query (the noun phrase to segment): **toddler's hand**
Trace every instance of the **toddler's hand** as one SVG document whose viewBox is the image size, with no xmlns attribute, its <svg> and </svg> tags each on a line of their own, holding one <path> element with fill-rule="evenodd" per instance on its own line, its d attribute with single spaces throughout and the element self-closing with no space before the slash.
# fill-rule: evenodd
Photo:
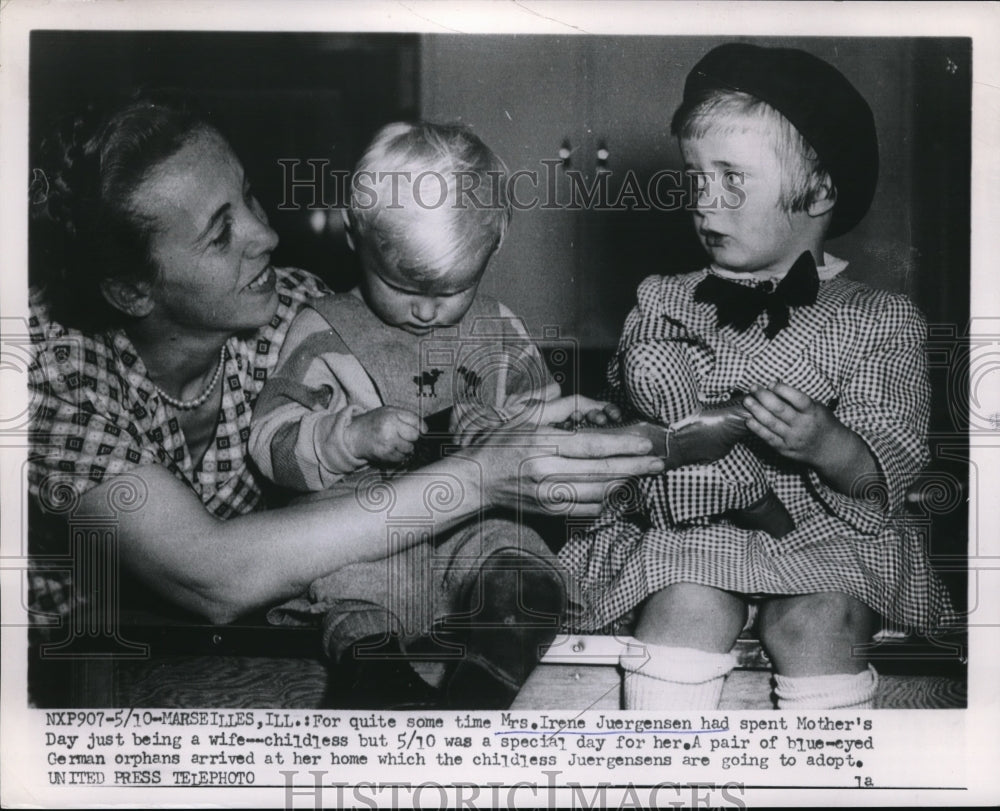
<svg viewBox="0 0 1000 811">
<path fill-rule="evenodd" d="M 620 407 L 612 403 L 598 403 L 596 408 L 593 407 L 586 411 L 581 413 L 581 417 L 580 422 L 587 425 L 602 426 L 608 426 L 620 423 L 622 418 L 622 412 Z"/>
<path fill-rule="evenodd" d="M 802 392 L 779 381 L 770 390 L 754 384 L 743 403 L 752 415 L 746 422 L 748 429 L 783 457 L 820 467 L 830 453 L 843 439 L 843 433 L 846 429 L 828 408 Z"/>
<path fill-rule="evenodd" d="M 752 415 L 746 426 L 756 435 L 782 456 L 811 465 L 826 482 L 844 494 L 854 495 L 872 475 L 882 475 L 878 465 L 868 446 L 858 434 L 840 422 L 830 409 L 790 386 L 777 382 L 770 390 L 755 385 L 743 402 Z"/>
<path fill-rule="evenodd" d="M 355 456 L 374 464 L 399 464 L 413 451 L 414 445 L 421 433 L 427 430 L 425 423 L 417 414 L 406 409 L 384 406 L 356 416 L 345 430 L 345 440 L 348 450 Z"/>
<path fill-rule="evenodd" d="M 557 421 L 542 421 L 567 430 L 575 428 L 598 427 L 605 427 L 617 424 L 621 421 L 622 415 L 621 409 L 617 405 L 607 402 L 594 400 L 582 396 L 578 396 L 575 403 L 576 407 L 569 416 Z"/>
</svg>

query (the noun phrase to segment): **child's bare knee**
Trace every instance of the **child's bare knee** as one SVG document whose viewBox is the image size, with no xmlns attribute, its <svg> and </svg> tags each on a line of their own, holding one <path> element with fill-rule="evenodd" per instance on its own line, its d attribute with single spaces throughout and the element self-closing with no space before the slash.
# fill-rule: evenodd
<svg viewBox="0 0 1000 811">
<path fill-rule="evenodd" d="M 679 583 L 667 587 L 651 596 L 644 605 L 635 632 L 636 638 L 657 643 L 723 652 L 730 650 L 743 626 L 746 616 L 746 606 L 742 599 L 721 590 L 692 583 Z"/>
<path fill-rule="evenodd" d="M 852 639 L 863 639 L 870 635 L 873 622 L 873 613 L 863 604 L 846 594 L 830 592 L 770 600 L 761 608 L 760 631 L 762 641 L 769 650 L 799 650 L 810 645 L 818 638 L 845 637 Z"/>
</svg>

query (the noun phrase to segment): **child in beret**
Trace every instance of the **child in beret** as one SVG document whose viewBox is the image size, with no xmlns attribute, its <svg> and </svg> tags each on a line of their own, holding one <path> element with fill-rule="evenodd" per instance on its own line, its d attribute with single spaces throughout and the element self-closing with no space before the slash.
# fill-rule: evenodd
<svg viewBox="0 0 1000 811">
<path fill-rule="evenodd" d="M 645 279 L 608 374 L 621 396 L 646 416 L 737 399 L 747 437 L 734 463 L 755 481 L 754 464 L 794 525 L 779 533 L 752 526 L 722 511 L 733 494 L 711 494 L 729 454 L 713 465 L 690 465 L 641 482 L 642 509 L 610 508 L 591 528 L 568 541 L 560 554 L 585 596 L 585 606 L 569 619 L 574 630 L 630 632 L 642 643 L 646 656 L 623 655 L 626 708 L 705 709 L 717 708 L 726 676 L 736 663 L 732 649 L 749 616 L 757 612 L 760 637 L 775 667 L 775 699 L 779 708 L 871 708 L 879 677 L 862 652 L 883 619 L 924 632 L 956 619 L 945 589 L 930 567 L 921 538 L 899 516 L 906 490 L 929 458 L 926 440 L 929 405 L 923 318 L 907 297 L 873 289 L 843 276 L 847 263 L 823 252 L 824 240 L 846 233 L 863 218 L 873 199 L 878 169 L 878 145 L 872 112 L 861 95 L 837 69 L 804 51 L 728 43 L 709 52 L 691 71 L 672 123 L 688 173 L 698 180 L 694 224 L 710 265 L 689 275 Z M 741 416 L 738 406 L 726 405 L 727 420 Z"/>
</svg>

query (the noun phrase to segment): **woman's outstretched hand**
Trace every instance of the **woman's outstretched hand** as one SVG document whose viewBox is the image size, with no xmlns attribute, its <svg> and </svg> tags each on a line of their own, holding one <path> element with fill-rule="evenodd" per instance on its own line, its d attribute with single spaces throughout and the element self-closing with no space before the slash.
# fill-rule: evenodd
<svg viewBox="0 0 1000 811">
<path fill-rule="evenodd" d="M 599 514 L 604 500 L 612 490 L 634 477 L 658 473 L 663 470 L 663 460 L 649 454 L 652 446 L 648 438 L 626 433 L 591 431 L 573 432 L 550 426 L 542 426 L 533 430 L 495 431 L 483 438 L 474 450 L 472 458 L 478 463 L 483 490 L 484 504 L 520 510 L 531 513 L 551 513 L 579 517 L 591 517 Z M 604 404 L 578 397 L 566 397 L 546 403 L 546 417 L 556 424 L 569 420 L 575 415 L 603 409 Z"/>
</svg>

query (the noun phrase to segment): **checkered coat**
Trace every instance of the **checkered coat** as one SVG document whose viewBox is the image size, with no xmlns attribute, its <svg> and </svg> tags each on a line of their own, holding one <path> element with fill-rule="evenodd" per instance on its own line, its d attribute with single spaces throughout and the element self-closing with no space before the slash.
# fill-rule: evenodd
<svg viewBox="0 0 1000 811">
<path fill-rule="evenodd" d="M 771 385 L 777 378 L 832 407 L 837 418 L 866 442 L 884 476 L 861 484 L 857 499 L 831 489 L 810 467 L 781 458 L 760 443 L 753 446 L 764 467 L 766 479 L 791 514 L 797 529 L 779 540 L 761 531 L 744 530 L 711 513 L 703 467 L 691 466 L 678 475 L 646 478 L 632 499 L 617 499 L 591 527 L 572 536 L 559 554 L 576 579 L 585 606 L 568 619 L 573 629 L 627 631 L 637 606 L 650 595 L 676 582 L 697 583 L 751 596 L 838 592 L 857 598 L 897 625 L 927 630 L 953 618 L 946 590 L 929 566 L 922 537 L 901 513 L 905 493 L 929 458 L 926 441 L 930 394 L 924 352 L 925 322 L 907 297 L 873 289 L 838 276 L 822 281 L 815 305 L 792 309 L 789 326 L 770 341 L 764 334 L 765 314 L 744 332 L 717 326 L 714 304 L 693 301 L 694 289 L 710 270 L 674 277 L 649 277 L 640 285 L 637 304 L 625 323 L 617 357 L 639 342 L 679 342 L 684 346 L 688 367 L 676 373 L 686 378 L 693 371 L 703 402 L 717 401 L 754 384 Z M 622 396 L 620 363 L 616 357 L 609 367 L 609 381 Z M 665 367 L 666 385 L 674 372 Z"/>
</svg>

